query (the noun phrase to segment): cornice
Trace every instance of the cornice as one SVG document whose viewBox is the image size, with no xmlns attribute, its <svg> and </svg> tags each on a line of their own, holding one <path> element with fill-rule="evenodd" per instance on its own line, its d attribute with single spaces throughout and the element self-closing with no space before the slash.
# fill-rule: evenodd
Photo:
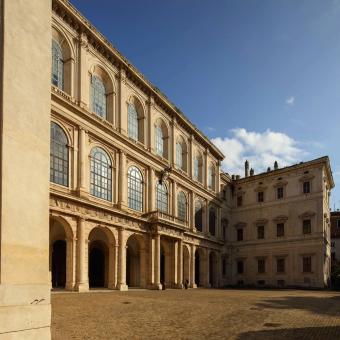
<svg viewBox="0 0 340 340">
<path fill-rule="evenodd" d="M 195 133 L 195 137 L 203 145 L 210 148 L 215 157 L 220 160 L 224 159 L 224 156 L 220 150 L 192 123 L 188 119 L 179 108 L 172 103 L 164 94 L 141 74 L 106 38 L 67 0 L 52 0 L 52 9 L 54 13 L 60 17 L 69 25 L 81 36 L 86 36 L 89 44 L 106 58 L 110 63 L 119 68 L 123 68 L 126 73 L 126 77 L 140 88 L 144 92 L 149 96 L 155 97 L 154 98 L 155 103 L 165 111 L 171 117 L 175 116 L 179 124 L 183 124 L 183 127 L 186 127 L 190 133 Z"/>
</svg>

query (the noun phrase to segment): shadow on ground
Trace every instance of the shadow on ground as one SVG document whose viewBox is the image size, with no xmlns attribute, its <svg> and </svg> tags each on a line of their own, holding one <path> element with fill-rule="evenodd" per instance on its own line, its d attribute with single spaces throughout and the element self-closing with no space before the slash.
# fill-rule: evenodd
<svg viewBox="0 0 340 340">
<path fill-rule="evenodd" d="M 275 298 L 267 299 L 262 302 L 256 304 L 257 307 L 263 309 L 285 309 L 289 310 L 294 309 L 308 311 L 316 314 L 334 316 L 340 316 L 340 296 L 323 297 L 303 296 L 302 297 L 296 296 L 289 296 L 281 298 Z"/>
<path fill-rule="evenodd" d="M 289 340 L 333 340 L 340 339 L 340 326 L 334 326 L 332 327 L 309 327 L 303 328 L 281 329 L 267 330 L 255 331 L 251 331 L 243 333 L 237 336 L 237 340 L 264 340 L 262 339 Z"/>
</svg>

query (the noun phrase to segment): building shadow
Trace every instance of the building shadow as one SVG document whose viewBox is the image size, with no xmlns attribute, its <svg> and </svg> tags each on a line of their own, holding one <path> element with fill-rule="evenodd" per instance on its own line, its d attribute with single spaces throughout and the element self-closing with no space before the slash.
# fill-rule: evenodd
<svg viewBox="0 0 340 340">
<path fill-rule="evenodd" d="M 274 340 L 309 340 L 316 339 L 325 340 L 333 340 L 340 339 L 340 326 L 331 326 L 329 327 L 309 327 L 303 328 L 281 329 L 276 329 L 256 331 L 251 331 L 243 333 L 237 336 L 236 340 L 265 340 L 269 339 Z"/>
<path fill-rule="evenodd" d="M 288 296 L 281 298 L 273 298 L 264 300 L 256 304 L 256 307 L 262 309 L 291 310 L 289 309 L 305 310 L 317 314 L 323 315 L 336 316 L 340 317 L 340 295 L 334 295 L 336 296 L 325 297 L 321 297 L 305 296 L 301 297 L 297 296 Z"/>
</svg>

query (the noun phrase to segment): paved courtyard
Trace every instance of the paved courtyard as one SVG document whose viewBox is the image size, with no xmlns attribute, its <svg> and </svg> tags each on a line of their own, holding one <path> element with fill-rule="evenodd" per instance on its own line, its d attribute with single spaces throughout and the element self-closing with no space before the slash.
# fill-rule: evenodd
<svg viewBox="0 0 340 340">
<path fill-rule="evenodd" d="M 170 290 L 162 291 L 132 290 L 128 292 L 113 291 L 84 293 L 52 293 L 52 340 L 82 339 L 184 339 L 235 339 L 239 340 L 258 339 L 314 339 L 340 339 L 340 293 L 284 290 L 279 291 L 261 290 L 217 290 L 194 289 L 189 290 Z"/>
</svg>

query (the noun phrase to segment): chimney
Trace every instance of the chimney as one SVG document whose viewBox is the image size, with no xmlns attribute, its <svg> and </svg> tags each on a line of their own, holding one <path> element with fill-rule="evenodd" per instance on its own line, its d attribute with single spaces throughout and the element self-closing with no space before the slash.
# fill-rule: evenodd
<svg viewBox="0 0 340 340">
<path fill-rule="evenodd" d="M 271 170 L 271 168 L 269 166 L 267 169 L 267 172 L 270 172 Z"/>
<path fill-rule="evenodd" d="M 278 163 L 276 160 L 274 163 L 274 170 L 278 170 Z"/>
<path fill-rule="evenodd" d="M 235 180 L 235 175 L 233 173 L 232 177 L 232 180 Z"/>
<path fill-rule="evenodd" d="M 252 167 L 250 170 L 250 176 L 254 176 L 254 170 Z"/>
<path fill-rule="evenodd" d="M 248 177 L 249 175 L 249 163 L 247 159 L 245 162 L 245 177 Z"/>
</svg>

